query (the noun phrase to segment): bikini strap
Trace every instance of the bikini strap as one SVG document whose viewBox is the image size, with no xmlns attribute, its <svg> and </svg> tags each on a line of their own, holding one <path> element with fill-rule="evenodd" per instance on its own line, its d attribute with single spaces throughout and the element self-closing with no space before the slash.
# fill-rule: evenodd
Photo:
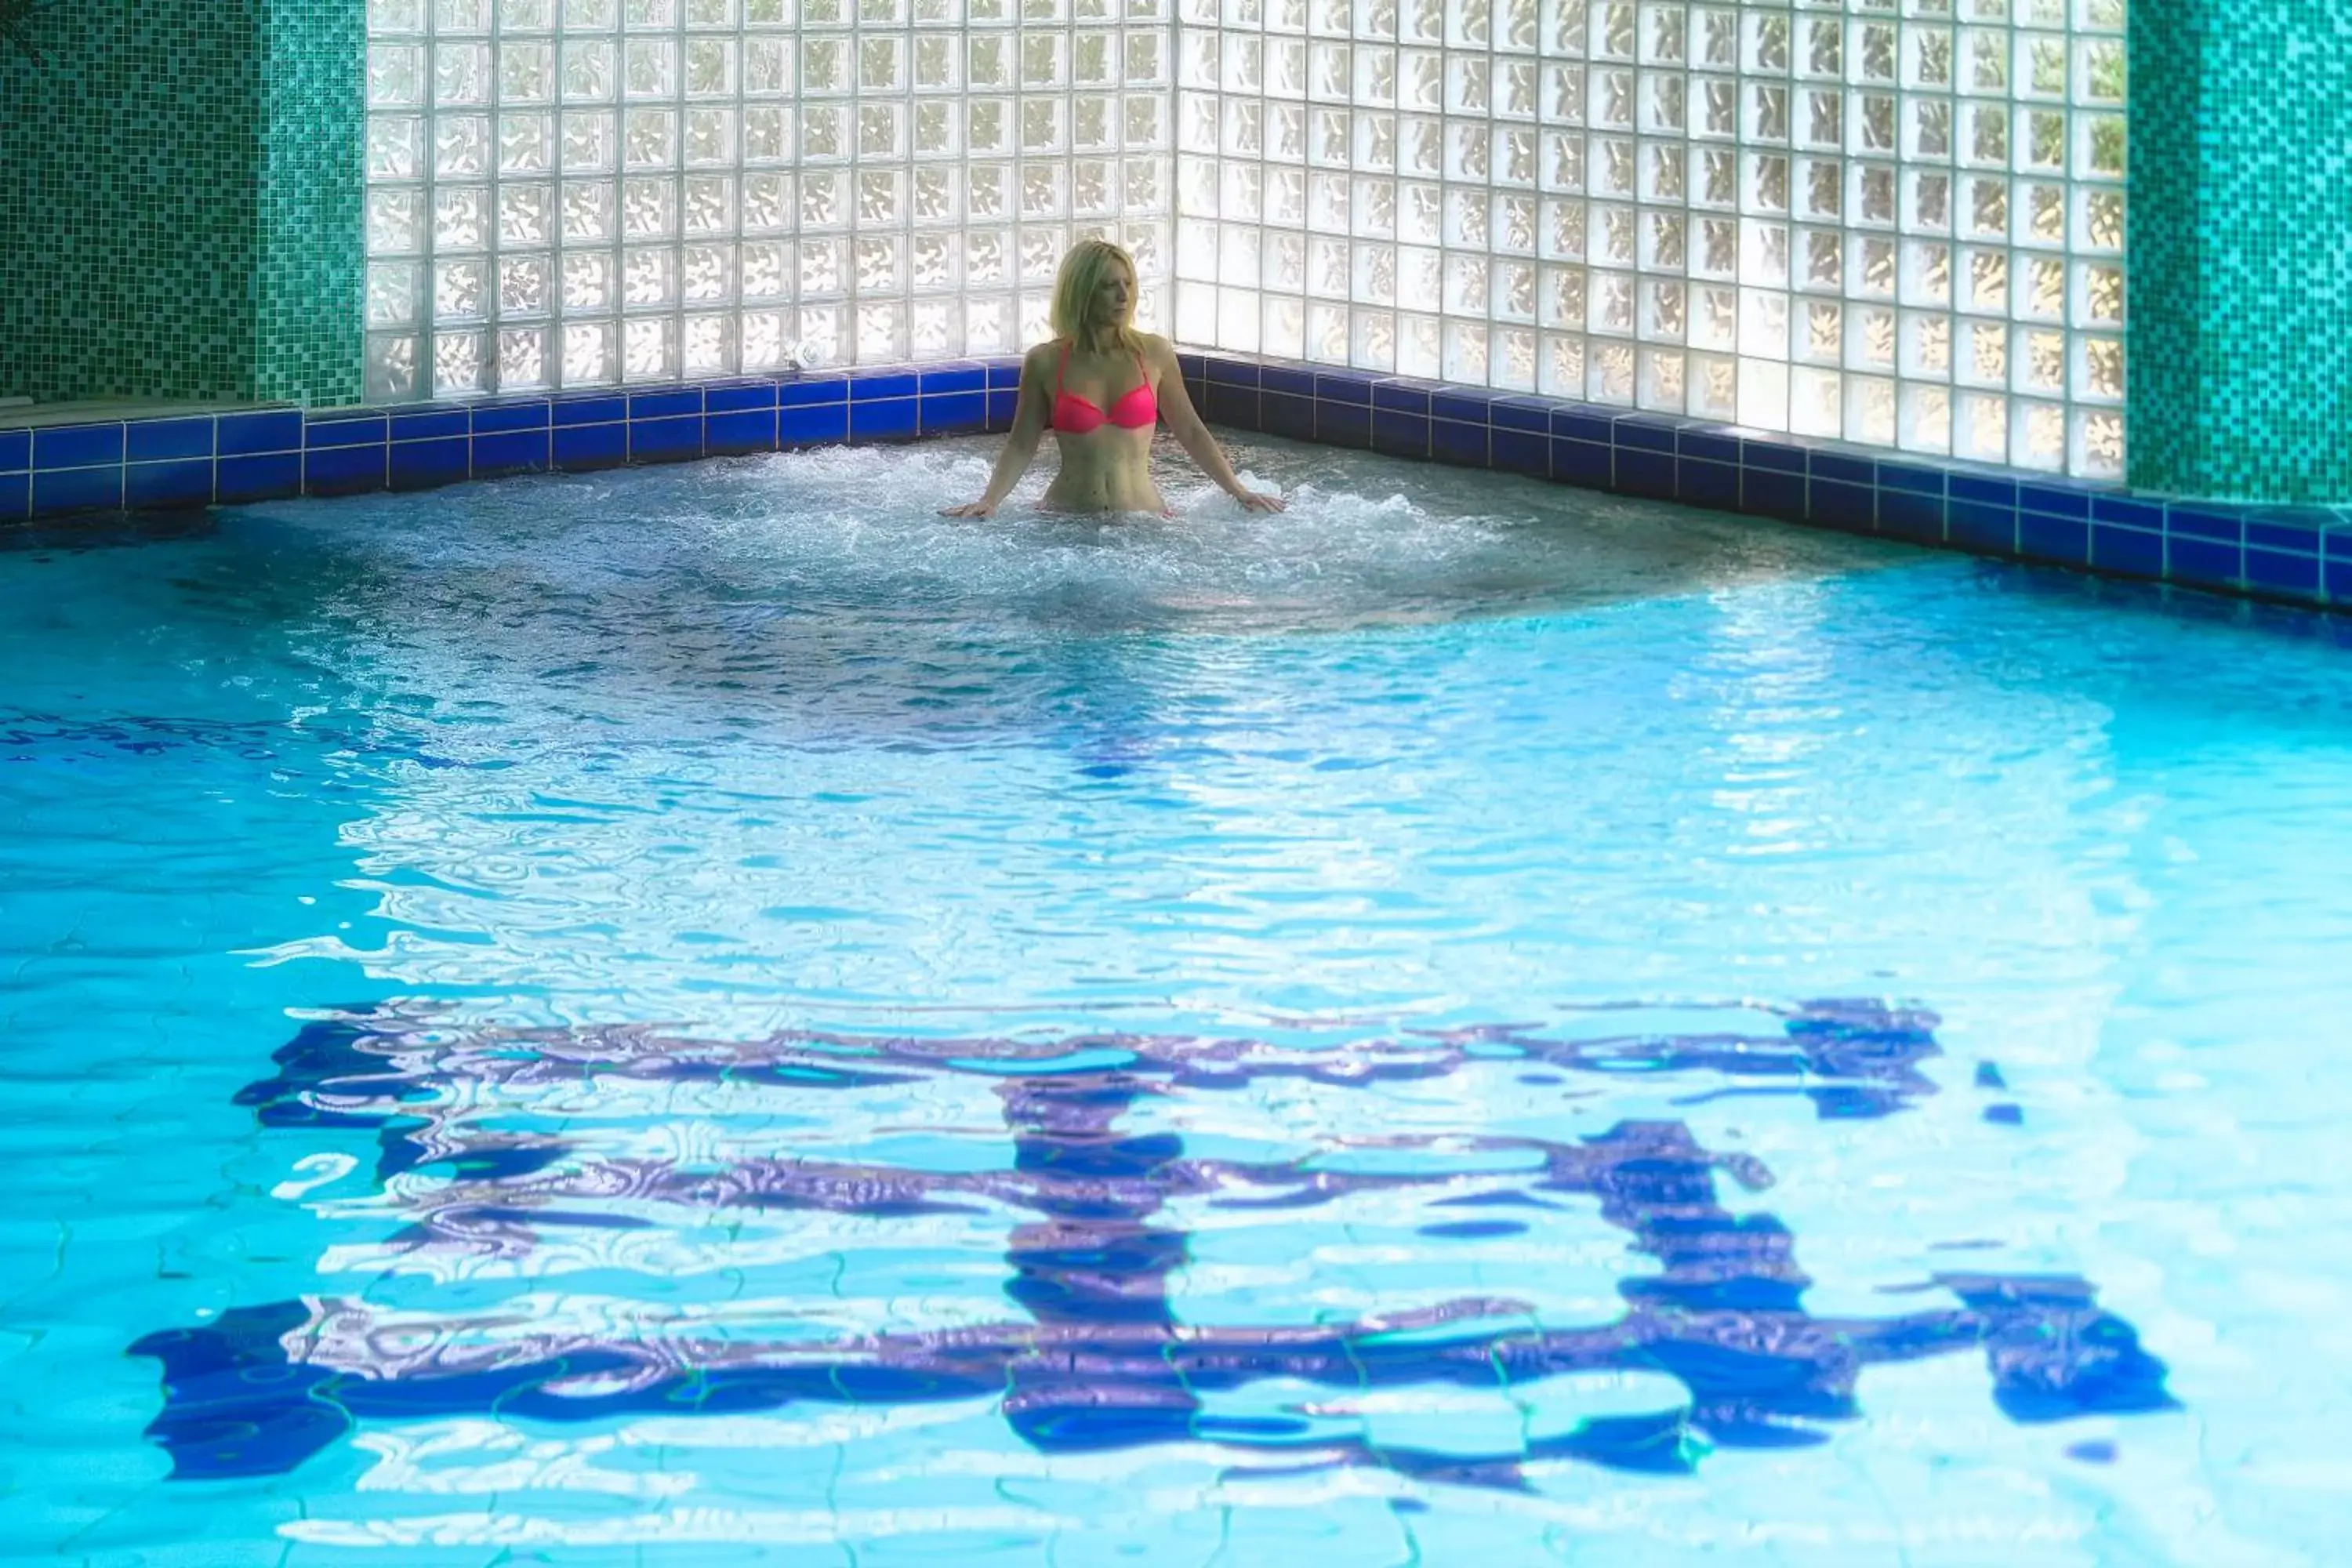
<svg viewBox="0 0 2352 1568">
<path fill-rule="evenodd" d="M 1066 365 L 1074 342 L 1073 339 L 1064 339 L 1064 348 L 1057 369 L 1055 393 L 1057 400 L 1065 394 Z"/>
</svg>

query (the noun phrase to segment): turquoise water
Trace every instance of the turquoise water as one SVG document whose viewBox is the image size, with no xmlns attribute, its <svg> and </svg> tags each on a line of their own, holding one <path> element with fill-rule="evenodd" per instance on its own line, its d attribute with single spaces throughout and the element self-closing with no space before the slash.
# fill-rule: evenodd
<svg viewBox="0 0 2352 1568">
<path fill-rule="evenodd" d="M 1239 455 L 1294 497 L 1274 520 L 1193 496 L 1169 523 L 932 517 L 982 482 L 991 447 L 954 442 L 541 480 L 0 537 L 0 1004 L 10 1136 L 0 1147 L 0 1557 L 34 1563 L 1262 1563 L 1309 1550 L 1331 1563 L 2327 1563 L 2345 1528 L 2351 1365 L 2339 1047 L 2352 837 L 2352 655 L 2315 619 L 1272 442 Z"/>
</svg>

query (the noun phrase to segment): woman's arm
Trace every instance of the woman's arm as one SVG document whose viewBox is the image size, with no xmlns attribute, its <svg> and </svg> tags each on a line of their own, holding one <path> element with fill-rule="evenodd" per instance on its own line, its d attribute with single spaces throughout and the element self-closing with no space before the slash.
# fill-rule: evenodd
<svg viewBox="0 0 2352 1568">
<path fill-rule="evenodd" d="M 981 500 L 942 510 L 941 516 L 989 517 L 1019 481 L 1034 458 L 1047 425 L 1048 408 L 1044 385 L 1043 367 L 1051 344 L 1033 349 L 1024 361 L 1012 429 Z"/>
<path fill-rule="evenodd" d="M 1160 372 L 1157 395 L 1160 416 L 1180 446 L 1220 488 L 1251 510 L 1279 511 L 1284 504 L 1276 497 L 1247 489 L 1234 472 L 1218 444 L 1192 406 L 1171 344 L 1164 338 L 1145 337 L 1145 355 Z"/>
</svg>

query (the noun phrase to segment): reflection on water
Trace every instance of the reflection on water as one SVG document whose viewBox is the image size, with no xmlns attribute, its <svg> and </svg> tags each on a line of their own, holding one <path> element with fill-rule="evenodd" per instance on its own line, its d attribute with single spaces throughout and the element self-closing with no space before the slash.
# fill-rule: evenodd
<svg viewBox="0 0 2352 1568">
<path fill-rule="evenodd" d="M 646 1233 L 816 1213 L 889 1222 L 1003 1211 L 1003 1296 L 1024 1316 L 917 1332 L 852 1331 L 829 1340 L 791 1322 L 670 1321 L 613 1302 L 601 1323 L 506 1301 L 486 1310 L 386 1310 L 355 1297 L 239 1307 L 208 1326 L 157 1331 L 134 1348 L 163 1362 L 167 1407 L 151 1429 L 185 1479 L 283 1472 L 363 1421 L 490 1415 L 564 1422 L 658 1414 L 728 1415 L 813 1404 L 883 1406 L 992 1397 L 1020 1440 L 1048 1453 L 1198 1441 L 1234 1448 L 1236 1463 L 1383 1467 L 1421 1479 L 1517 1488 L 1525 1462 L 1575 1459 L 1633 1470 L 1689 1470 L 1707 1450 L 1821 1443 L 1816 1423 L 1853 1418 L 1856 1378 L 1871 1365 L 1974 1350 L 1986 1356 L 1997 1405 L 2019 1422 L 2170 1408 L 2162 1368 L 2079 1279 L 1945 1273 L 1917 1282 L 1960 1303 L 1883 1319 L 1815 1318 L 1789 1230 L 1769 1214 L 1732 1215 L 1717 1198 L 1718 1171 L 1755 1192 L 1771 1178 L 1753 1156 L 1709 1152 L 1681 1121 L 1623 1121 L 1582 1140 L 1400 1133 L 1249 1162 L 1192 1155 L 1180 1135 L 1121 1126 L 1145 1099 L 1238 1093 L 1286 1078 L 1350 1089 L 1507 1069 L 1529 1085 L 1633 1072 L 1810 1098 L 1822 1118 L 1887 1116 L 1931 1088 L 1916 1065 L 1937 1053 L 1930 1018 L 1862 1002 L 1790 1008 L 1777 1033 L 1551 1038 L 1530 1027 L 1477 1029 L 1311 1047 L 1243 1038 L 1111 1036 L 1047 1041 L 793 1034 L 757 1042 L 694 1041 L 629 1027 L 581 1032 L 474 1028 L 395 1009 L 351 1012 L 313 1023 L 278 1054 L 281 1073 L 243 1093 L 268 1126 L 378 1131 L 378 1179 L 403 1224 L 378 1254 L 384 1270 L 532 1281 L 648 1265 Z M 1620 1280 L 1621 1316 L 1581 1327 L 1550 1323 L 1527 1300 L 1478 1297 L 1316 1326 L 1188 1324 L 1171 1308 L 1169 1280 L 1189 1262 L 1180 1201 L 1261 1213 L 1275 1226 L 1370 1191 L 1416 1201 L 1429 1268 L 1442 1276 L 1447 1246 L 1562 1225 L 1588 1200 L 1656 1270 Z M 670 1133 L 697 1157 L 612 1157 L 562 1115 L 604 1081 L 738 1090 L 735 1117 L 942 1076 L 985 1079 L 1001 1110 L 1005 1161 L 963 1171 L 734 1151 L 723 1131 Z M 1684 1402 L 1637 1415 L 1591 1418 L 1500 1452 L 1461 1452 L 1337 1437 L 1304 1406 L 1239 1418 L 1204 1408 L 1203 1397 L 1271 1382 L 1370 1394 L 1436 1384 L 1513 1390 L 1573 1373 L 1659 1371 L 1683 1385 Z M 728 1237 L 707 1264 L 753 1263 Z"/>
</svg>

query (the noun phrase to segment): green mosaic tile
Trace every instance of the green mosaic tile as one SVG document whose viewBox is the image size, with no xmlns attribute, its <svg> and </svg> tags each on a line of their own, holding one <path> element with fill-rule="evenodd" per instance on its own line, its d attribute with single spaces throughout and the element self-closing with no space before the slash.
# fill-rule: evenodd
<svg viewBox="0 0 2352 1568">
<path fill-rule="evenodd" d="M 359 378 L 361 111 L 364 0 L 205 0 L 204 5 L 130 6 L 106 0 L 61 0 L 36 14 L 31 26 L 46 61 L 0 48 L 0 394 L 49 400 L 78 397 L 274 398 L 321 403 L 355 401 Z"/>
<path fill-rule="evenodd" d="M 2131 20 L 2130 482 L 2138 487 L 2210 497 L 2326 502 L 2352 500 L 2352 271 L 2343 260 L 2352 238 L 2352 46 L 2339 0 L 2134 0 Z"/>
</svg>

